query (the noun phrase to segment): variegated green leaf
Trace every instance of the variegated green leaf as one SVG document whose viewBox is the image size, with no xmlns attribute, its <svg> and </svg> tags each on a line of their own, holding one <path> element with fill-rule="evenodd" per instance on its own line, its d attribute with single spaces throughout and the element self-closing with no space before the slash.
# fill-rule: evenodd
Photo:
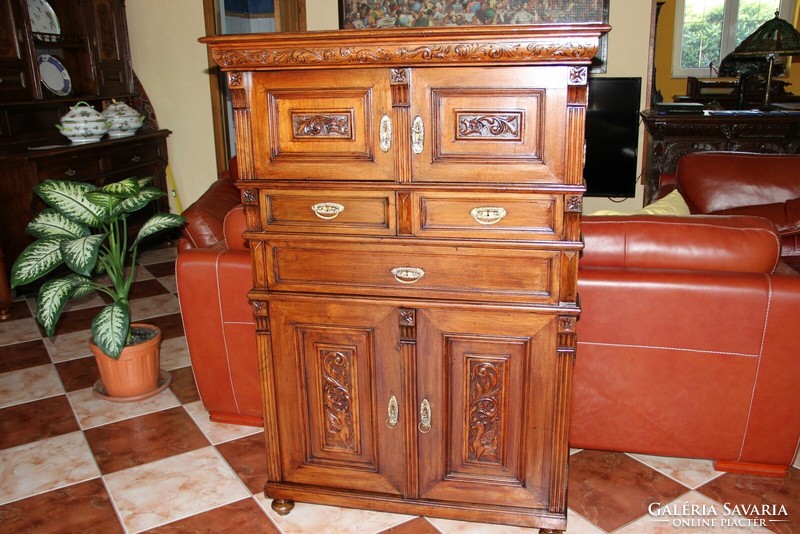
<svg viewBox="0 0 800 534">
<path fill-rule="evenodd" d="M 64 277 L 51 280 L 42 285 L 39 291 L 37 299 L 37 319 L 44 328 L 48 336 L 53 336 L 56 324 L 60 317 L 64 307 L 67 301 L 74 296 L 76 289 L 82 285 L 82 281 L 71 277 Z"/>
<path fill-rule="evenodd" d="M 153 181 L 154 180 L 154 176 L 148 176 L 150 177 L 145 177 L 139 178 L 137 179 L 139 187 L 142 188 Z"/>
<path fill-rule="evenodd" d="M 86 198 L 92 203 L 102 208 L 106 213 L 110 213 L 124 200 L 116 195 L 103 191 L 91 191 L 86 193 Z"/>
<path fill-rule="evenodd" d="M 95 234 L 89 236 L 61 242 L 61 251 L 67 266 L 75 272 L 86 276 L 90 275 L 97 261 L 99 250 L 107 234 Z"/>
<path fill-rule="evenodd" d="M 108 356 L 114 359 L 118 359 L 126 343 L 127 338 L 130 325 L 130 312 L 128 302 L 123 300 L 118 302 L 107 305 L 93 320 L 91 329 L 94 343 Z"/>
<path fill-rule="evenodd" d="M 100 225 L 104 216 L 103 208 L 89 201 L 86 197 L 86 193 L 96 189 L 94 185 L 85 183 L 57 180 L 47 180 L 34 187 L 35 192 L 48 204 L 70 219 L 83 224 L 96 227 Z"/>
<path fill-rule="evenodd" d="M 73 238 L 83 237 L 89 234 L 89 229 L 75 222 L 68 219 L 53 208 L 45 208 L 26 226 L 26 232 L 31 235 L 38 238 L 50 238 L 54 237 Z"/>
<path fill-rule="evenodd" d="M 27 247 L 19 256 L 12 267 L 11 278 L 11 286 L 16 287 L 27 284 L 35 280 L 48 273 L 62 263 L 63 257 L 60 248 L 61 238 L 48 238 L 38 240 Z"/>
<path fill-rule="evenodd" d="M 152 201 L 166 195 L 163 191 L 153 187 L 143 187 L 137 195 L 126 199 L 112 211 L 112 215 L 116 216 L 122 213 L 131 213 L 135 212 L 149 204 Z"/>
<path fill-rule="evenodd" d="M 104 192 L 112 194 L 121 198 L 127 198 L 136 195 L 139 191 L 140 187 L 139 182 L 136 178 L 128 178 L 123 180 L 105 185 L 100 189 Z"/>
<path fill-rule="evenodd" d="M 176 228 L 183 224 L 185 220 L 183 216 L 172 214 L 156 214 L 145 223 L 140 230 L 134 242 L 134 245 L 143 239 L 162 231 L 172 228 Z"/>
<path fill-rule="evenodd" d="M 64 278 L 74 281 L 75 287 L 72 294 L 72 298 L 78 299 L 87 295 L 93 291 L 94 287 L 90 278 L 76 274 L 69 274 Z"/>
</svg>

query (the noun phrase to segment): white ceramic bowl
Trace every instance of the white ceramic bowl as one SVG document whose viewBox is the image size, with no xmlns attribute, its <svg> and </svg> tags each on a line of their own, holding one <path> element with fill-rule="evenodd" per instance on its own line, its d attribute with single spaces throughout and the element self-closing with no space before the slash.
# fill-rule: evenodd
<svg viewBox="0 0 800 534">
<path fill-rule="evenodd" d="M 55 127 L 74 144 L 97 142 L 110 130 L 110 124 L 106 118 L 85 102 L 80 102 L 70 108 L 70 111 L 61 118 L 61 122 Z"/>
<path fill-rule="evenodd" d="M 114 101 L 103 111 L 102 115 L 110 122 L 110 128 L 108 132 L 109 137 L 114 138 L 118 138 L 132 136 L 144 124 L 144 117 L 131 107 L 122 102 Z"/>
</svg>

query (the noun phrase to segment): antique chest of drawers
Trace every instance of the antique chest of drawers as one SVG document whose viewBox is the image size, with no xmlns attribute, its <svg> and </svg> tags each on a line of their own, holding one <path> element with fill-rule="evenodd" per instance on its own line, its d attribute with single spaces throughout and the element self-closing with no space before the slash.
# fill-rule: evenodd
<svg viewBox="0 0 800 534">
<path fill-rule="evenodd" d="M 576 285 L 579 254 L 584 120 L 587 100 L 587 67 L 607 26 L 598 24 L 328 32 L 210 37 L 202 39 L 227 77 L 233 101 L 240 180 L 254 270 L 252 293 L 262 373 L 269 480 L 264 488 L 276 511 L 288 514 L 295 500 L 424 515 L 560 529 L 565 528 L 569 405 L 578 305 Z"/>
</svg>

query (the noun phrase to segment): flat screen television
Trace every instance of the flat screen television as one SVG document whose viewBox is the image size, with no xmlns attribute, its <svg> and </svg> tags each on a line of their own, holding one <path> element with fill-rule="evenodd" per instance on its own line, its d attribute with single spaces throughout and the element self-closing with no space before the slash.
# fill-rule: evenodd
<svg viewBox="0 0 800 534">
<path fill-rule="evenodd" d="M 601 197 L 634 197 L 638 173 L 637 164 L 640 116 L 641 77 L 594 77 L 590 76 L 586 125 L 586 155 L 583 175 L 587 186 L 586 196 Z"/>
</svg>

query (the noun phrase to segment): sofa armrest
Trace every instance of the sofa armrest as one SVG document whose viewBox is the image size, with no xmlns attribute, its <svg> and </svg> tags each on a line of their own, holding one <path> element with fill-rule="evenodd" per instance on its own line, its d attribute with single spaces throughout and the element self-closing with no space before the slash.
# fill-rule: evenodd
<svg viewBox="0 0 800 534">
<path fill-rule="evenodd" d="M 180 248 L 209 248 L 220 247 L 225 238 L 224 231 L 224 220 L 229 211 L 235 206 L 241 202 L 240 193 L 232 180 L 223 177 L 215 181 L 204 194 L 181 214 L 187 218 L 187 223 L 184 227 L 182 237 L 185 242 Z"/>
<path fill-rule="evenodd" d="M 580 266 L 626 268 L 764 273 L 772 273 L 778 264 L 781 247 L 777 233 L 771 221 L 757 217 L 733 216 L 692 216 L 688 217 L 638 216 L 629 217 L 615 216 L 585 216 L 581 224 L 585 245 Z"/>
<path fill-rule="evenodd" d="M 781 236 L 794 236 L 800 234 L 800 197 L 783 202 L 750 206 L 745 206 L 721 210 L 712 214 L 727 215 L 745 215 L 761 217 L 768 219 L 775 225 L 778 231 Z"/>
</svg>

